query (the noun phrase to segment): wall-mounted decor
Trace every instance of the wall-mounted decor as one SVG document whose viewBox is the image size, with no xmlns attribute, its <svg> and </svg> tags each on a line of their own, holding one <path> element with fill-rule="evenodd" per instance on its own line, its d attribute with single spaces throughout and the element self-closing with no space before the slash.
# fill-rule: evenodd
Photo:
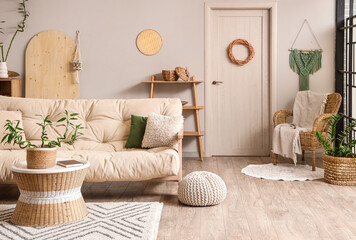
<svg viewBox="0 0 356 240">
<path fill-rule="evenodd" d="M 289 51 L 291 51 L 290 56 L 290 68 L 299 75 L 299 91 L 309 90 L 309 75 L 314 73 L 319 70 L 322 66 L 322 50 L 318 41 L 315 35 L 310 26 L 309 22 L 305 19 Z M 307 25 L 313 37 L 319 48 L 320 49 L 297 49 L 293 48 L 295 43 L 298 38 L 300 33 L 304 26 Z"/>
<path fill-rule="evenodd" d="M 82 70 L 82 63 L 80 51 L 80 39 L 79 37 L 80 31 L 77 30 L 76 33 L 76 41 L 75 39 L 76 46 L 75 55 L 73 63 L 73 68 L 76 72 L 76 82 L 79 83 L 79 71 Z"/>
<path fill-rule="evenodd" d="M 231 61 L 235 63 L 240 65 L 244 65 L 251 61 L 255 54 L 254 48 L 253 47 L 247 40 L 241 39 L 237 39 L 230 43 L 230 44 L 228 48 L 228 54 Z M 244 60 L 239 60 L 234 57 L 232 50 L 235 45 L 239 45 L 239 44 L 243 45 L 247 47 L 249 51 L 249 56 Z"/>
<path fill-rule="evenodd" d="M 162 38 L 160 34 L 156 31 L 151 29 L 146 29 L 139 33 L 136 40 L 136 44 L 139 51 L 143 54 L 149 56 L 154 55 L 159 52 L 162 47 Z"/>
</svg>

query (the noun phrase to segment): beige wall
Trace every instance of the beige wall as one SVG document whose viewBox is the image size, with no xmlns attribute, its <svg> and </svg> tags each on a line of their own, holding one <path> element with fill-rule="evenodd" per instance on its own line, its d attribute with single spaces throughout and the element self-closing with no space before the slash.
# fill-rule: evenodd
<svg viewBox="0 0 356 240">
<path fill-rule="evenodd" d="M 24 58 L 26 45 L 33 35 L 41 31 L 52 29 L 63 31 L 74 38 L 76 29 L 81 30 L 81 44 L 84 67 L 81 77 L 81 98 L 139 98 L 148 97 L 149 86 L 140 83 L 144 80 L 148 80 L 152 74 L 160 73 L 162 69 L 172 69 L 176 66 L 187 66 L 192 74 L 196 75 L 198 80 L 204 80 L 204 0 L 106 0 L 102 1 L 86 0 L 30 0 L 27 5 L 31 13 L 25 32 L 20 34 L 15 41 L 8 62 L 9 69 L 19 72 L 24 75 Z M 287 50 L 291 45 L 304 19 L 308 19 L 323 49 L 323 68 L 311 77 L 311 90 L 322 92 L 334 92 L 335 0 L 279 0 L 278 5 L 278 79 L 277 93 L 278 108 L 291 108 L 295 94 L 298 89 L 298 76 L 289 69 L 289 54 Z M 142 30 L 148 28 L 155 29 L 163 36 L 163 48 L 157 55 L 149 57 L 143 55 L 136 49 L 135 40 L 138 33 Z M 158 89 L 157 97 L 167 96 L 172 97 L 179 96 L 183 99 L 192 102 L 192 94 L 183 86 L 178 86 L 173 89 L 163 86 Z M 312 42 L 309 32 L 304 32 L 295 47 L 318 47 Z M 185 138 L 184 145 L 184 153 L 196 152 L 196 142 L 194 138 Z M 186 115 L 186 129 L 194 126 L 193 115 Z M 199 85 L 199 100 L 203 105 L 204 99 L 204 85 Z M 3 6 L 11 0 L 0 0 L 0 12 L 4 14 Z M 15 14 L 6 14 L 6 17 L 15 18 Z"/>
</svg>

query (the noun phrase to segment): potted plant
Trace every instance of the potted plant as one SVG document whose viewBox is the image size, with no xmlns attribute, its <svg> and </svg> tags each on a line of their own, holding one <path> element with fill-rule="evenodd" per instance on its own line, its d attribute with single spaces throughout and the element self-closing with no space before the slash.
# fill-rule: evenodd
<svg viewBox="0 0 356 240">
<path fill-rule="evenodd" d="M 4 46 L 3 42 L 0 42 L 0 50 L 1 54 L 0 61 L 0 78 L 7 78 L 8 76 L 7 66 L 6 64 L 13 42 L 15 38 L 19 32 L 24 32 L 25 28 L 25 24 L 27 19 L 28 16 L 29 18 L 29 11 L 27 11 L 26 6 L 26 2 L 29 0 L 22 0 L 18 9 L 18 13 L 22 14 L 23 17 L 21 23 L 17 25 L 17 28 L 12 37 L 8 47 L 5 51 Z M 0 34 L 4 34 L 4 30 L 1 26 L 0 29 Z M 0 23 L 1 24 L 5 23 L 5 21 L 1 20 Z"/>
<path fill-rule="evenodd" d="M 78 120 L 77 117 L 78 113 L 73 113 L 71 114 L 65 109 L 64 116 L 57 120 L 58 125 L 55 127 L 64 127 L 65 129 L 64 134 L 54 140 L 49 140 L 46 129 L 48 126 L 52 125 L 52 121 L 49 120 L 49 115 L 46 116 L 38 115 L 42 117 L 42 122 L 36 123 L 41 129 L 41 144 L 39 145 L 32 144 L 30 140 L 23 140 L 24 133 L 23 129 L 19 127 L 20 120 L 13 121 L 7 120 L 5 126 L 5 134 L 1 142 L 1 143 L 5 142 L 9 144 L 13 143 L 14 145 L 16 144 L 22 149 L 27 149 L 26 155 L 27 167 L 30 169 L 41 169 L 54 167 L 56 163 L 56 146 L 61 147 L 62 143 L 73 145 L 76 140 L 83 134 L 80 130 L 83 129 L 82 124 L 74 124 L 73 121 Z M 72 134 L 68 134 L 70 129 L 72 130 Z"/>
<path fill-rule="evenodd" d="M 356 185 L 356 155 L 353 151 L 354 146 L 356 145 L 356 141 L 353 132 L 356 126 L 356 121 L 352 120 L 349 123 L 341 133 L 337 136 L 336 132 L 336 128 L 338 123 L 343 117 L 338 114 L 331 116 L 329 123 L 328 121 L 329 128 L 325 137 L 318 131 L 315 132 L 319 142 L 324 146 L 325 152 L 323 155 L 324 171 L 324 177 L 325 181 L 332 184 L 341 185 Z M 338 144 L 335 142 L 338 141 Z"/>
</svg>

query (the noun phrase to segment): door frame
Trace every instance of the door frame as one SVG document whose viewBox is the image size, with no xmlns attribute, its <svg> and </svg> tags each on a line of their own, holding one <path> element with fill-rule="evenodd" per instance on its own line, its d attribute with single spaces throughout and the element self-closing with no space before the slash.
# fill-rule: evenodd
<svg viewBox="0 0 356 240">
<path fill-rule="evenodd" d="M 277 110 L 277 90 L 276 86 L 277 74 L 277 2 L 242 2 L 236 3 L 230 2 L 228 3 L 205 3 L 205 62 L 204 64 L 205 68 L 204 72 L 205 76 L 204 92 L 205 112 L 204 116 L 205 124 L 205 155 L 208 157 L 212 156 L 211 150 L 215 140 L 209 134 L 212 127 L 208 117 L 211 109 L 207 100 L 210 94 L 208 84 L 213 81 L 211 74 L 211 70 L 207 67 L 212 58 L 210 34 L 210 30 L 212 25 L 212 12 L 215 10 L 269 10 L 269 84 L 269 96 L 270 124 L 270 145 L 271 145 L 273 129 L 272 120 L 273 113 Z"/>
</svg>

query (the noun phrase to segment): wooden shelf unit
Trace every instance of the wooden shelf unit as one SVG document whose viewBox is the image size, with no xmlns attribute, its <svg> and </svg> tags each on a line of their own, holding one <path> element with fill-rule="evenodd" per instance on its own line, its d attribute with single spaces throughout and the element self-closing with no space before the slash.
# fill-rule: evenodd
<svg viewBox="0 0 356 240">
<path fill-rule="evenodd" d="M 194 81 L 196 80 L 190 81 L 155 81 L 154 79 L 154 83 L 157 84 L 188 84 L 199 83 L 203 83 L 203 81 Z M 144 81 L 144 83 L 152 83 L 152 81 Z"/>
<path fill-rule="evenodd" d="M 203 83 L 203 81 L 196 81 L 196 80 L 195 76 L 192 76 L 192 81 L 162 81 L 156 80 L 156 76 L 152 76 L 150 81 L 144 81 L 144 83 L 148 83 L 151 84 L 150 93 L 150 98 L 154 98 L 155 94 L 155 84 L 192 84 L 193 91 L 194 97 L 194 105 L 192 106 L 183 106 L 183 110 L 194 110 L 195 112 L 196 127 L 197 131 L 184 131 L 183 136 L 190 137 L 197 137 L 198 139 L 199 149 L 200 159 L 202 162 L 203 158 L 203 154 L 202 137 L 204 134 L 201 130 L 200 126 L 200 122 L 199 111 L 200 110 L 204 109 L 204 106 L 199 106 L 198 103 L 197 97 L 196 84 Z"/>
<path fill-rule="evenodd" d="M 21 87 L 21 79 L 17 78 L 0 78 L 0 95 L 14 97 L 20 97 L 22 96 Z"/>
<path fill-rule="evenodd" d="M 204 132 L 202 130 L 200 133 L 196 131 L 185 131 L 184 134 L 184 136 L 204 136 Z"/>
<path fill-rule="evenodd" d="M 183 110 L 191 110 L 204 109 L 204 107 L 202 106 L 196 106 L 198 107 L 192 106 L 183 106 Z"/>
</svg>

